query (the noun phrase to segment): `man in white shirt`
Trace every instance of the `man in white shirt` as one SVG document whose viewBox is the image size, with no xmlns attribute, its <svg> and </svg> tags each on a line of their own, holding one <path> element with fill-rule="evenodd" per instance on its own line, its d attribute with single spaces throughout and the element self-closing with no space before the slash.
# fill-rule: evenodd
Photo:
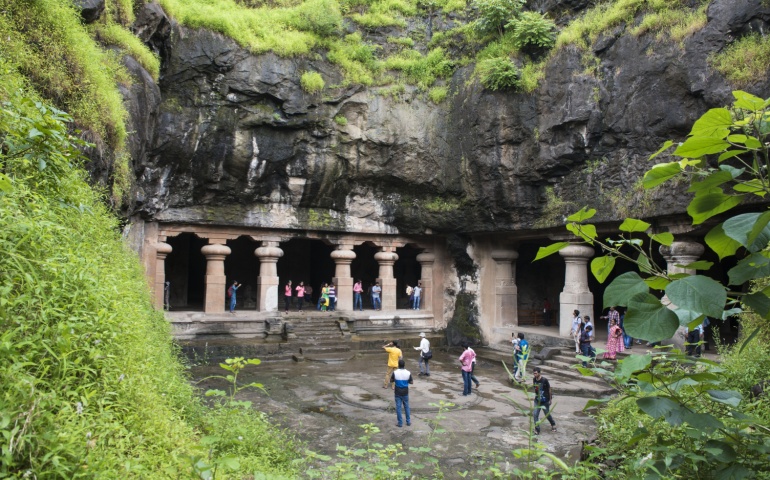
<svg viewBox="0 0 770 480">
<path fill-rule="evenodd" d="M 425 333 L 420 333 L 419 336 L 421 337 L 420 346 L 418 347 L 414 347 L 415 350 L 419 350 L 420 354 L 418 362 L 419 370 L 419 376 L 430 376 L 429 369 L 429 360 L 432 356 L 430 349 L 430 343 L 427 339 Z"/>
<path fill-rule="evenodd" d="M 573 318 L 572 322 L 571 333 L 575 342 L 575 353 L 580 355 L 580 340 L 581 328 L 580 330 L 581 318 L 579 310 L 573 310 Z"/>
</svg>

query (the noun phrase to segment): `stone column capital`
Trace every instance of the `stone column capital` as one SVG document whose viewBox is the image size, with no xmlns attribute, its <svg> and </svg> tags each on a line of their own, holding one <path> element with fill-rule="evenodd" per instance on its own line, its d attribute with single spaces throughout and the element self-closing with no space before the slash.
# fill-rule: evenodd
<svg viewBox="0 0 770 480">
<path fill-rule="evenodd" d="M 416 260 L 421 264 L 429 264 L 434 263 L 435 259 L 435 254 L 430 252 L 425 252 L 421 253 L 416 256 Z"/>
<path fill-rule="evenodd" d="M 399 257 L 395 252 L 382 251 L 375 253 L 374 258 L 381 264 L 387 264 L 391 265 L 397 261 Z"/>
<path fill-rule="evenodd" d="M 209 245 L 206 245 L 201 248 L 201 251 L 207 258 L 211 257 L 213 258 L 219 256 L 223 257 L 228 255 L 231 253 L 231 249 L 225 245 L 217 244 L 213 244 Z"/>
<path fill-rule="evenodd" d="M 705 252 L 705 248 L 702 244 L 692 241 L 674 241 L 670 248 L 670 253 L 672 257 L 694 257 L 698 258 Z"/>
<path fill-rule="evenodd" d="M 173 251 L 173 248 L 169 244 L 162 242 L 157 242 L 152 246 L 154 246 L 156 253 L 160 258 L 161 254 L 164 257 L 169 254 Z"/>
<path fill-rule="evenodd" d="M 260 261 L 265 262 L 269 262 L 274 263 L 278 261 L 278 259 L 282 257 L 284 253 L 282 249 L 276 246 L 262 246 L 257 248 L 254 252 L 255 256 L 259 257 Z M 266 243 L 274 243 L 272 242 L 263 242 Z"/>
<path fill-rule="evenodd" d="M 584 258 L 586 260 L 594 256 L 595 252 L 593 248 L 589 246 L 583 245 L 569 245 L 559 251 L 559 254 L 566 259 L 580 259 Z"/>
<path fill-rule="evenodd" d="M 331 252 L 330 257 L 337 263 L 351 263 L 356 257 L 355 251 L 348 249 L 339 249 Z"/>
</svg>

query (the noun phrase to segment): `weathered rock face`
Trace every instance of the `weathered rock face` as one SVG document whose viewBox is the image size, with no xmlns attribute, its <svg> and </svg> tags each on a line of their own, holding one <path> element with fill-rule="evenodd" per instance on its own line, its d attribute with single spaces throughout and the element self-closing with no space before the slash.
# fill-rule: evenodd
<svg viewBox="0 0 770 480">
<path fill-rule="evenodd" d="M 158 111 L 153 108 L 151 86 L 131 96 L 134 108 L 145 111 L 140 145 L 132 145 L 138 182 L 133 210 L 149 219 L 260 226 L 393 233 L 512 231 L 557 225 L 563 212 L 586 205 L 597 206 L 604 221 L 630 214 L 652 216 L 682 213 L 685 204 L 662 192 L 646 195 L 634 186 L 649 165 L 647 158 L 668 138 L 684 138 L 694 120 L 707 109 L 731 103 L 730 86 L 708 65 L 707 56 L 724 48 L 735 36 L 770 26 L 770 10 L 757 1 L 716 0 L 709 8 L 708 26 L 684 42 L 684 47 L 648 36 L 635 37 L 618 30 L 598 40 L 593 52 L 600 61 L 589 73 L 581 62 L 582 52 L 564 48 L 549 65 L 542 87 L 532 95 L 486 91 L 476 82 L 468 83 L 471 68 L 460 69 L 452 79 L 450 100 L 435 106 L 421 93 L 409 90 L 398 99 L 358 87 L 327 88 L 322 94 L 306 94 L 298 84 L 303 71 L 320 71 L 328 85 L 341 85 L 342 79 L 335 67 L 321 59 L 285 59 L 270 55 L 255 56 L 219 34 L 169 24 L 157 6 L 148 5 L 136 30 L 164 56 Z M 542 2 L 542 9 L 581 9 L 589 2 Z M 748 90 L 763 97 L 770 97 L 770 80 L 764 79 Z M 562 200 L 556 206 L 548 187 Z"/>
</svg>

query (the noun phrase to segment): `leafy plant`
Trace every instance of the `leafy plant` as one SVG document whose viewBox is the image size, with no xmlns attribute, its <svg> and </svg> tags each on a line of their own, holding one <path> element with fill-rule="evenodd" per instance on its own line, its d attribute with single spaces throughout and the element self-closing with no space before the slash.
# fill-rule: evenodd
<svg viewBox="0 0 770 480">
<path fill-rule="evenodd" d="M 428 93 L 429 98 L 436 104 L 439 104 L 445 100 L 448 94 L 448 87 L 444 86 L 438 86 L 430 89 Z"/>
<path fill-rule="evenodd" d="M 520 71 L 510 58 L 506 57 L 497 57 L 480 61 L 477 66 L 477 70 L 479 74 L 482 85 L 489 90 L 498 90 L 510 88 L 514 88 L 518 85 L 521 75 Z"/>
<path fill-rule="evenodd" d="M 746 86 L 755 82 L 766 74 L 770 60 L 770 37 L 757 33 L 747 35 L 736 41 L 720 52 L 710 57 L 709 62 L 712 66 L 726 77 L 735 86 Z"/>
<path fill-rule="evenodd" d="M 518 17 L 508 22 L 507 28 L 511 29 L 513 41 L 515 46 L 520 49 L 530 46 L 545 49 L 549 49 L 553 47 L 555 43 L 555 32 L 556 28 L 554 22 L 538 12 L 522 12 Z"/>
<path fill-rule="evenodd" d="M 345 127 L 348 123 L 348 121 L 345 116 L 340 114 L 341 115 L 337 115 L 334 117 L 334 121 L 337 125 Z"/>
<path fill-rule="evenodd" d="M 323 90 L 325 86 L 325 83 L 321 75 L 317 72 L 312 71 L 308 71 L 303 73 L 300 80 L 300 83 L 304 91 L 311 94 L 319 92 Z"/>
<path fill-rule="evenodd" d="M 503 35 L 504 28 L 511 20 L 519 15 L 525 3 L 525 0 L 473 0 L 473 7 L 478 11 L 478 17 L 474 24 L 476 30 L 482 34 L 495 34 L 499 37 Z"/>
<path fill-rule="evenodd" d="M 726 285 L 702 274 L 671 273 L 653 261 L 653 245 L 672 246 L 675 237 L 669 232 L 652 233 L 650 223 L 627 217 L 619 228 L 622 233 L 618 239 L 599 240 L 594 224 L 587 223 L 597 211 L 585 207 L 568 218 L 567 229 L 586 243 L 599 246 L 605 254 L 592 260 L 590 269 L 599 282 L 604 282 L 613 270 L 617 257 L 638 265 L 639 272 L 628 272 L 618 276 L 606 287 L 603 302 L 605 307 L 616 305 L 629 307 L 623 324 L 629 336 L 656 341 L 670 338 L 679 327 L 695 327 L 707 317 L 726 318 L 748 309 L 767 321 L 770 316 L 770 288 L 741 289 L 748 282 L 765 282 L 770 275 L 770 211 L 737 214 L 711 228 L 705 238 L 706 244 L 722 259 L 741 254 L 736 265 L 729 270 Z M 601 372 L 627 384 L 622 398 L 637 397 L 636 404 L 647 415 L 676 427 L 684 425 L 686 435 L 662 449 L 655 449 L 650 462 L 640 461 L 635 467 L 651 470 L 658 475 L 673 473 L 690 475 L 708 469 L 723 477 L 744 477 L 767 470 L 770 447 L 770 429 L 757 426 L 757 420 L 746 413 L 740 392 L 726 389 L 721 367 L 706 360 L 692 360 L 678 352 L 664 352 L 653 356 L 634 356 L 622 362 L 615 372 Z M 732 107 L 710 109 L 695 122 L 686 140 L 676 146 L 672 153 L 677 160 L 656 165 L 645 174 L 642 185 L 648 189 L 682 177 L 686 179 L 694 196 L 686 209 L 696 225 L 729 211 L 751 197 L 764 198 L 770 190 L 767 166 L 770 160 L 770 101 L 736 90 Z M 536 259 L 555 253 L 569 244 L 562 242 L 539 249 Z M 680 268 L 706 272 L 714 265 L 710 262 L 699 261 Z M 650 158 L 655 158 L 675 146 L 671 140 Z M 744 345 L 761 330 L 760 325 L 747 336 Z M 657 298 L 665 292 L 666 301 Z M 647 246 L 641 238 L 647 236 Z"/>
</svg>

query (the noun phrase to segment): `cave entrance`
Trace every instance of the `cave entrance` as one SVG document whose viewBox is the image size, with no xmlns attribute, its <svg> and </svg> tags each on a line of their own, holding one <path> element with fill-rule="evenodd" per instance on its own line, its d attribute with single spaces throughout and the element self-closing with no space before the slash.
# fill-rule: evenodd
<svg viewBox="0 0 770 480">
<path fill-rule="evenodd" d="M 409 296 L 406 292 L 407 286 L 413 286 L 417 285 L 421 278 L 421 265 L 417 262 L 416 257 L 421 250 L 411 245 L 406 245 L 405 247 L 397 248 L 396 251 L 398 258 L 394 265 L 394 275 L 396 279 L 396 303 L 397 309 L 410 309 L 413 307 L 409 303 Z M 424 295 L 422 295 L 420 308 L 423 308 L 425 300 Z"/>
<path fill-rule="evenodd" d="M 228 288 L 235 281 L 241 284 L 236 295 L 236 309 L 257 310 L 257 285 L 260 263 L 254 253 L 260 244 L 248 236 L 241 236 L 234 240 L 228 240 L 226 244 L 232 251 L 225 259 L 224 266 L 226 277 L 226 284 Z"/>
<path fill-rule="evenodd" d="M 518 294 L 517 312 L 519 325 L 544 325 L 543 312 L 544 302 L 547 298 L 552 308 L 551 319 L 551 327 L 558 331 L 559 320 L 560 294 L 564 287 L 565 269 L 565 263 L 562 257 L 557 254 L 552 255 L 533 263 L 539 248 L 554 243 L 547 241 L 536 243 L 522 243 L 518 248 L 519 257 L 516 263 L 516 282 Z M 511 319 L 503 319 L 507 322 Z"/>
<path fill-rule="evenodd" d="M 206 258 L 200 250 L 209 242 L 191 233 L 182 233 L 175 237 L 170 237 L 165 241 L 173 248 L 166 258 L 165 263 L 166 280 L 170 282 L 169 289 L 169 303 L 172 310 L 203 310 L 205 295 Z"/>
<path fill-rule="evenodd" d="M 312 288 L 311 299 L 317 299 L 320 294 L 323 283 L 330 283 L 335 275 L 335 264 L 330 255 L 334 248 L 320 240 L 313 240 L 305 238 L 295 238 L 285 242 L 281 242 L 280 247 L 284 253 L 277 263 L 277 271 L 279 278 L 279 307 L 283 306 L 285 284 L 291 279 L 293 290 L 301 281 Z M 291 294 L 296 297 L 296 289 Z M 305 298 L 306 302 L 312 301 Z"/>
<path fill-rule="evenodd" d="M 370 291 L 379 275 L 379 265 L 374 257 L 375 253 L 379 251 L 379 248 L 368 242 L 354 246 L 353 250 L 357 257 L 351 262 L 351 275 L 355 281 L 361 280 L 363 289 L 363 304 L 365 308 L 373 308 Z"/>
</svg>

